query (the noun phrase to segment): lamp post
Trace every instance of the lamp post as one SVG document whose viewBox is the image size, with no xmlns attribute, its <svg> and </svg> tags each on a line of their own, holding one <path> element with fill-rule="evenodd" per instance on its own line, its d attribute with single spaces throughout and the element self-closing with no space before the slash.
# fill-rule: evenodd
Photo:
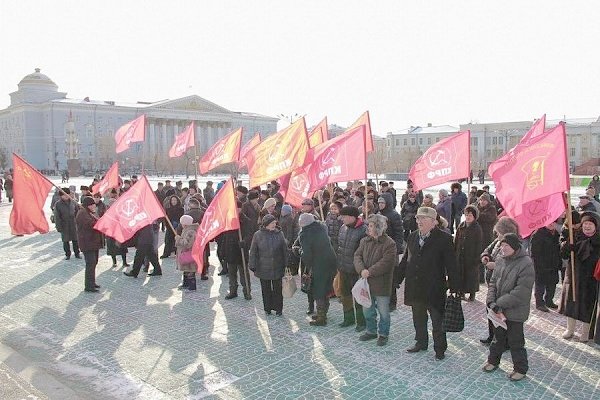
<svg viewBox="0 0 600 400">
<path fill-rule="evenodd" d="M 297 113 L 292 114 L 288 115 L 284 114 L 278 114 L 277 117 L 281 119 L 284 119 L 289 122 L 290 126 L 294 121 L 301 117 L 302 116 Z"/>
</svg>

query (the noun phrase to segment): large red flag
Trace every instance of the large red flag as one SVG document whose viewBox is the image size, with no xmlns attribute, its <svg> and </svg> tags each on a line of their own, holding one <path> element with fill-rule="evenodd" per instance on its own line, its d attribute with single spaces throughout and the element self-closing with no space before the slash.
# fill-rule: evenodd
<svg viewBox="0 0 600 400">
<path fill-rule="evenodd" d="M 175 137 L 175 141 L 170 150 L 169 151 L 169 157 L 173 158 L 182 156 L 187 150 L 187 149 L 195 146 L 194 123 L 195 122 L 191 122 L 185 130 L 181 133 Z"/>
<path fill-rule="evenodd" d="M 240 128 L 221 139 L 211 147 L 207 153 L 203 156 L 199 163 L 199 170 L 201 174 L 205 174 L 211 170 L 221 165 L 238 161 L 240 156 L 241 142 L 243 132 L 243 128 Z"/>
<path fill-rule="evenodd" d="M 238 229 L 240 228 L 239 219 L 232 179 L 230 178 L 217 193 L 206 210 L 203 217 L 197 232 L 195 241 L 192 248 L 192 255 L 197 265 L 198 272 L 203 271 L 204 253 L 206 245 L 217 236 L 223 232 Z"/>
<path fill-rule="evenodd" d="M 369 111 L 367 111 L 361 115 L 346 131 L 347 132 L 356 127 L 363 125 L 365 126 L 366 145 L 366 149 L 367 153 L 368 153 L 374 150 L 374 146 L 373 141 L 370 120 Z"/>
<path fill-rule="evenodd" d="M 532 139 L 544 133 L 545 129 L 546 115 L 544 114 L 541 118 L 536 121 L 529 130 L 523 137 L 520 142 L 521 143 L 526 144 Z M 511 148 L 508 152 L 498 159 L 491 163 L 488 169 L 488 173 L 491 177 L 495 172 L 496 170 L 504 165 L 508 162 L 511 157 L 515 157 L 514 156 L 515 147 Z"/>
<path fill-rule="evenodd" d="M 238 166 L 240 169 L 246 166 L 246 162 L 245 158 L 247 153 L 253 148 L 261 142 L 260 132 L 258 132 L 240 149 L 240 154 Z"/>
<path fill-rule="evenodd" d="M 325 118 L 316 126 L 313 129 L 309 134 L 309 145 L 311 149 L 322 143 L 327 142 L 329 134 L 328 133 L 328 128 L 327 117 L 323 117 Z"/>
<path fill-rule="evenodd" d="M 115 202 L 95 224 L 94 228 L 108 236 L 113 238 L 120 242 L 124 242 L 131 238 L 140 229 L 152 223 L 156 220 L 165 216 L 162 205 L 157 198 L 145 176 L 128 190 Z"/>
<path fill-rule="evenodd" d="M 442 140 L 429 147 L 425 153 L 414 163 L 409 172 L 409 177 L 412 181 L 414 185 L 414 190 L 418 191 L 432 186 L 453 180 L 456 180 L 468 177 L 470 172 L 470 131 L 463 131 Z"/>
<path fill-rule="evenodd" d="M 116 148 L 116 152 L 117 154 L 129 149 L 131 143 L 136 142 L 141 142 L 145 140 L 145 113 L 137 118 L 125 124 L 119 128 L 115 134 Z"/>
<path fill-rule="evenodd" d="M 496 185 L 496 194 L 499 200 L 509 215 L 523 215 L 523 205 L 534 200 L 542 199 L 555 193 L 561 193 L 570 189 L 569 172 L 569 167 L 567 162 L 565 125 L 563 121 L 555 127 L 533 137 L 529 136 L 525 143 L 521 142 L 514 148 L 510 158 L 499 167 L 494 167 L 492 177 Z"/>
<path fill-rule="evenodd" d="M 53 185 L 53 184 L 38 171 L 17 155 L 13 153 L 13 191 L 14 201 L 10 216 L 9 222 L 12 235 L 18 235 L 31 234 L 35 232 L 46 233 L 49 231 L 49 226 L 43 211 L 44 204 Z"/>
<path fill-rule="evenodd" d="M 302 202 L 305 198 L 310 198 L 315 193 L 311 189 L 311 182 L 304 168 L 300 168 L 282 178 L 282 188 L 286 183 L 283 195 L 286 203 L 298 208 L 301 208 Z"/>
<path fill-rule="evenodd" d="M 98 194 L 103 195 L 108 191 L 113 188 L 118 188 L 120 185 L 119 178 L 118 165 L 118 161 L 114 162 L 101 181 L 96 184 L 97 185 L 92 186 L 91 193 L 100 193 Z"/>
<path fill-rule="evenodd" d="M 537 229 L 550 224 L 560 217 L 567 207 L 563 193 L 556 193 L 549 196 L 528 202 L 523 205 L 523 212 L 519 215 L 510 215 L 509 211 L 506 214 L 514 219 L 519 224 L 519 232 L 522 237 L 527 237 Z"/>
<path fill-rule="evenodd" d="M 248 152 L 246 158 L 251 187 L 257 186 L 278 178 L 291 172 L 304 165 L 306 154 L 308 150 L 308 140 L 305 122 L 303 117 L 288 127 L 268 137 Z"/>
</svg>

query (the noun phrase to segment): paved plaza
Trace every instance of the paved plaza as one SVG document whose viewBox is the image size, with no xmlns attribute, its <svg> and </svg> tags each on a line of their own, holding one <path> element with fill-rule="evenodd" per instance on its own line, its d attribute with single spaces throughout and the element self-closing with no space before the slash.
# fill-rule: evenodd
<svg viewBox="0 0 600 400">
<path fill-rule="evenodd" d="M 242 297 L 228 301 L 224 299 L 228 287 L 226 278 L 217 276 L 217 271 L 211 267 L 209 281 L 198 281 L 197 293 L 183 293 L 175 290 L 181 279 L 173 257 L 163 261 L 163 277 L 147 277 L 143 273 L 136 279 L 125 277 L 121 267 L 112 270 L 110 256 L 101 256 L 97 271 L 97 281 L 102 287 L 97 294 L 83 292 L 84 261 L 73 258 L 65 262 L 59 235 L 53 228 L 49 234 L 13 237 L 8 226 L 9 206 L 3 203 L 0 207 L 0 388 L 2 399 L 285 399 L 595 399 L 600 398 L 600 346 L 561 339 L 565 319 L 555 312 L 545 313 L 533 309 L 525 331 L 530 367 L 527 379 L 515 384 L 505 377 L 512 369 L 509 353 L 505 353 L 500 369 L 490 375 L 481 371 L 488 350 L 478 340 L 488 334 L 484 312 L 485 289 L 478 293 L 476 302 L 463 304 L 467 322 L 464 332 L 448 334 L 449 349 L 445 361 L 435 361 L 431 342 L 429 352 L 409 354 L 404 351 L 413 344 L 414 333 L 410 309 L 404 306 L 393 312 L 389 345 L 378 348 L 374 342 L 359 342 L 353 329 L 337 327 L 342 320 L 341 304 L 333 300 L 327 327 L 310 327 L 306 314 L 306 296 L 300 292 L 284 301 L 284 317 L 268 316 L 263 313 L 259 281 L 252 279 L 253 300 L 245 301 Z M 219 265 L 211 256 L 211 265 Z"/>
</svg>

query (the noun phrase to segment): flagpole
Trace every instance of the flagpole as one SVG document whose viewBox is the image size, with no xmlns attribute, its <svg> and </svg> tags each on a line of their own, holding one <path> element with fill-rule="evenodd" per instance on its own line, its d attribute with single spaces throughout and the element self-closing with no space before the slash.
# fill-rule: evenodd
<svg viewBox="0 0 600 400">
<path fill-rule="evenodd" d="M 567 217 L 569 233 L 569 240 L 570 248 L 572 248 L 574 243 L 573 223 L 572 218 L 571 209 L 572 211 L 571 193 L 570 186 L 570 177 L 567 170 L 567 184 L 568 189 L 567 194 Z M 574 260 L 575 254 L 573 250 L 570 250 L 571 272 L 571 282 L 573 301 L 576 302 L 576 285 L 575 266 L 575 262 Z M 569 162 L 567 149 L 566 128 L 565 123 L 561 121 L 560 124 L 563 124 L 564 130 L 563 141 L 564 145 L 565 163 L 566 167 L 569 168 Z"/>
<path fill-rule="evenodd" d="M 247 265 L 245 257 L 244 248 L 243 249 L 240 245 L 240 250 L 242 258 L 242 266 L 244 274 L 244 278 L 246 283 L 246 289 L 250 294 L 250 285 L 248 269 L 247 270 Z M 238 219 L 240 227 L 237 229 L 238 233 L 238 237 L 240 242 L 243 242 L 243 239 L 241 231 L 241 220 L 238 214 Z M 234 201 L 237 203 L 237 199 L 235 196 L 235 191 L 234 194 Z M 247 242 L 245 245 L 248 246 Z"/>
<path fill-rule="evenodd" d="M 322 220 L 323 221 L 325 221 L 324 212 L 323 213 L 322 195 L 322 190 L 319 190 L 318 193 L 318 199 L 319 203 L 320 213 Z"/>
</svg>

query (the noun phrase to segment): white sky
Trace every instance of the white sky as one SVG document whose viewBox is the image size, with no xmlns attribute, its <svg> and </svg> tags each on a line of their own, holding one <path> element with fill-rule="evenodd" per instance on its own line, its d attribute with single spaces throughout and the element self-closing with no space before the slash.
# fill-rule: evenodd
<svg viewBox="0 0 600 400">
<path fill-rule="evenodd" d="M 327 114 L 329 122 L 348 127 L 364 110 L 370 110 L 373 133 L 381 135 L 413 125 L 456 125 L 473 121 L 486 122 L 532 120 L 547 112 L 549 119 L 600 116 L 600 1 L 350 1 L 129 1 L 51 1 L 1 0 L 0 5 L 0 110 L 9 105 L 9 93 L 16 90 L 18 81 L 39 66 L 69 97 L 124 101 L 151 101 L 196 94 L 234 111 L 249 111 L 274 116 L 281 114 L 306 114 L 308 125 L 316 124 Z"/>
</svg>

